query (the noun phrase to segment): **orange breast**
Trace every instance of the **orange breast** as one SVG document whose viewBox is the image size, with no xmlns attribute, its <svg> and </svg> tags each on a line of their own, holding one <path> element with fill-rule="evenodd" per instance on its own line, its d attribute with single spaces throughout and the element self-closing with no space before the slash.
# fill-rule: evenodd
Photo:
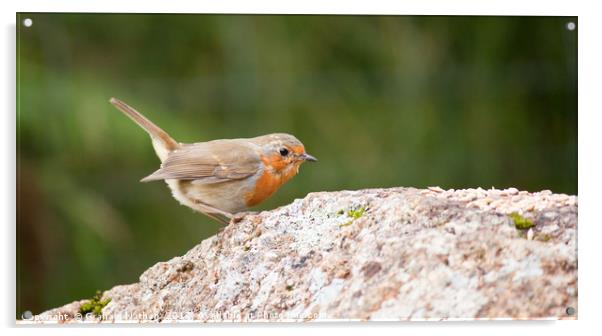
<svg viewBox="0 0 602 336">
<path fill-rule="evenodd" d="M 273 157 L 263 157 L 261 158 L 264 164 L 264 171 L 260 177 L 256 180 L 254 190 L 246 195 L 245 198 L 246 205 L 250 207 L 258 204 L 269 197 L 275 192 L 285 183 L 296 174 L 297 170 L 295 167 L 286 167 L 291 165 L 279 160 L 278 156 Z"/>
<path fill-rule="evenodd" d="M 272 195 L 283 183 L 283 179 L 277 174 L 273 174 L 267 168 L 264 172 L 256 181 L 254 190 L 245 197 L 245 199 L 247 206 L 253 206 L 258 204 Z"/>
</svg>

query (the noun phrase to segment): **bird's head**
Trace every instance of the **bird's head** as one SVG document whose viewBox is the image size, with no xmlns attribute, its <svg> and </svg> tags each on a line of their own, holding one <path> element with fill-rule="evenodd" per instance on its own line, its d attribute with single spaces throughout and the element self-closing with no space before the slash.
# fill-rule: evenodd
<svg viewBox="0 0 602 336">
<path fill-rule="evenodd" d="M 304 145 L 298 139 L 292 135 L 283 133 L 275 133 L 256 138 L 262 150 L 262 160 L 268 169 L 272 169 L 275 173 L 279 173 L 287 180 L 297 174 L 299 168 L 302 163 L 307 161 L 314 162 L 318 161 L 315 157 L 306 153 Z"/>
</svg>

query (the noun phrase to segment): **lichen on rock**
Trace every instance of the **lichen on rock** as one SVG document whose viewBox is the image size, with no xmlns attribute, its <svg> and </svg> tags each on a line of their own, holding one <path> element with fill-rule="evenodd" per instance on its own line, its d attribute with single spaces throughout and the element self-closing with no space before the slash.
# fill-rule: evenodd
<svg viewBox="0 0 602 336">
<path fill-rule="evenodd" d="M 102 310 L 102 322 L 196 320 L 205 322 L 226 321 L 397 320 L 500 318 L 576 318 L 577 300 L 577 197 L 543 191 L 530 193 L 513 189 L 499 190 L 491 189 L 443 190 L 437 186 L 426 189 L 400 188 L 313 193 L 277 209 L 247 216 L 240 223 L 232 223 L 216 235 L 203 241 L 184 255 L 155 265 L 142 274 L 138 283 L 114 287 L 103 294 L 112 299 Z M 38 321 L 48 320 L 60 312 L 73 317 L 81 305 L 76 302 L 38 316 Z M 521 237 L 513 213 L 530 221 L 531 240 Z M 566 314 L 568 307 L 574 309 L 572 317 Z"/>
</svg>

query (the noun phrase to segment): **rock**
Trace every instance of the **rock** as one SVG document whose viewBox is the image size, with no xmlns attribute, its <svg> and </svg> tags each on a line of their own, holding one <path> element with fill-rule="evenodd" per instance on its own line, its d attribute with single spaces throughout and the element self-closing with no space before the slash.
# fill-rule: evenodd
<svg viewBox="0 0 602 336">
<path fill-rule="evenodd" d="M 498 318 L 542 318 L 574 319 L 577 315 L 577 197 L 548 192 L 528 193 L 511 188 L 503 191 L 476 189 L 446 191 L 436 186 L 425 189 L 401 188 L 312 193 L 286 206 L 246 217 L 239 223 L 229 225 L 216 235 L 205 240 L 182 256 L 154 265 L 142 274 L 138 283 L 113 287 L 104 293 L 103 298 L 112 298 L 103 310 L 103 322 L 192 320 L 207 321 L 400 320 Z M 67 322 L 82 321 L 77 311 L 83 300 L 35 316 L 35 321 L 61 321 L 58 316 L 65 316 Z M 534 223 L 530 233 L 515 228 L 511 213 L 519 214 Z M 84 321 L 99 322 L 99 317 L 89 316 Z M 566 314 L 570 306 L 575 312 L 571 317 Z"/>
</svg>

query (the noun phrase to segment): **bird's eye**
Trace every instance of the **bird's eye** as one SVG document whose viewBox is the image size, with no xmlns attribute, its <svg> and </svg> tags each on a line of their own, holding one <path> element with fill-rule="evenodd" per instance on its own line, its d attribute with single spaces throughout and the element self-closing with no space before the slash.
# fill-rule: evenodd
<svg viewBox="0 0 602 336">
<path fill-rule="evenodd" d="M 287 156 L 289 154 L 289 150 L 286 148 L 281 148 L 280 150 L 279 148 L 279 153 L 283 156 Z"/>
</svg>

